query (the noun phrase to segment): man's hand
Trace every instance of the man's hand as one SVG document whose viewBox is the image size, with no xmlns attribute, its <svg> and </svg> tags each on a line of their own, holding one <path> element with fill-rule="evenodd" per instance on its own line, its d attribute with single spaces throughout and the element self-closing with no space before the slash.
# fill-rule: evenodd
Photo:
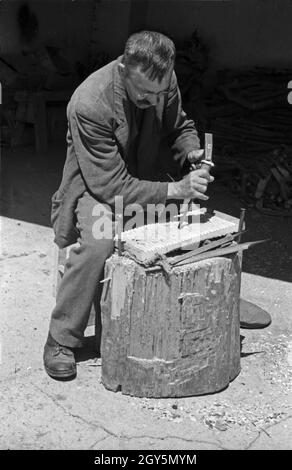
<svg viewBox="0 0 292 470">
<path fill-rule="evenodd" d="M 187 158 L 190 163 L 193 164 L 199 163 L 202 158 L 203 158 L 204 154 L 204 149 L 196 149 L 191 151 L 187 154 Z"/>
<path fill-rule="evenodd" d="M 207 190 L 208 183 L 214 181 L 214 177 L 209 174 L 208 170 L 204 169 L 200 169 L 191 171 L 188 175 L 178 182 L 168 183 L 168 192 L 167 197 L 177 199 L 192 199 L 192 198 L 204 200 L 210 199 L 205 194 Z"/>
</svg>

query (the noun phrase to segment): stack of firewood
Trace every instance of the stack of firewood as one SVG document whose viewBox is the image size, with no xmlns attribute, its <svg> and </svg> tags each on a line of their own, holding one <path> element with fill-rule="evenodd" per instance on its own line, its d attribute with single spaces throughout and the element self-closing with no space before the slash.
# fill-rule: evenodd
<svg viewBox="0 0 292 470">
<path fill-rule="evenodd" d="M 213 133 L 215 146 L 214 159 L 216 166 L 217 177 L 230 185 L 231 189 L 236 192 L 250 205 L 254 205 L 261 211 L 268 214 L 281 215 L 292 215 L 292 107 L 288 102 L 288 83 L 292 77 L 292 70 L 278 70 L 263 68 L 256 69 L 240 73 L 226 71 L 219 73 L 217 87 L 207 99 L 208 119 L 208 130 Z"/>
</svg>

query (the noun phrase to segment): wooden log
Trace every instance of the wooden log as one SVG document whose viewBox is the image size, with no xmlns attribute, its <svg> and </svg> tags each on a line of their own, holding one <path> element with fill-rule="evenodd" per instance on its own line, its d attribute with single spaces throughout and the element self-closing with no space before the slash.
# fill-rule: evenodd
<svg viewBox="0 0 292 470">
<path fill-rule="evenodd" d="M 105 277 L 111 277 L 111 283 L 105 283 L 101 301 L 102 329 L 101 351 L 102 363 L 102 382 L 107 389 L 141 397 L 175 397 L 197 395 L 215 392 L 224 388 L 239 374 L 240 367 L 239 300 L 241 269 L 241 255 L 233 254 L 228 257 L 214 258 L 180 267 L 174 267 L 168 279 L 160 269 L 145 269 L 130 259 L 114 255 L 106 261 Z"/>
</svg>

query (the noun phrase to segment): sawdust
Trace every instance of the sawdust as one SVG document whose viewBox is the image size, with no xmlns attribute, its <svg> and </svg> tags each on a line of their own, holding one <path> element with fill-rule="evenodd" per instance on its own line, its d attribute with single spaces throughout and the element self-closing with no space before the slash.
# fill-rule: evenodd
<svg viewBox="0 0 292 470">
<path fill-rule="evenodd" d="M 292 401 L 287 397 L 291 396 L 292 370 L 288 362 L 289 353 L 291 353 L 289 335 L 274 337 L 268 331 L 256 341 L 249 338 L 244 338 L 242 364 L 242 371 L 232 384 L 227 389 L 213 395 L 174 399 L 134 399 L 134 405 L 151 413 L 161 420 L 180 422 L 187 420 L 203 424 L 210 429 L 216 429 L 223 432 L 229 429 L 241 427 L 253 431 L 262 431 L 266 427 L 279 422 L 291 415 L 292 411 Z"/>
</svg>

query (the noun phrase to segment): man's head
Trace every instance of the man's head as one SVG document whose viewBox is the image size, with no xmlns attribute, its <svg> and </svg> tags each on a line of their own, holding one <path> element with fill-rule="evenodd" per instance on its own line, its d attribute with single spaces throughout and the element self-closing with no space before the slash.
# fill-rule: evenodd
<svg viewBox="0 0 292 470">
<path fill-rule="evenodd" d="M 147 31 L 132 34 L 126 43 L 120 68 L 124 78 L 127 92 L 131 100 L 138 108 L 146 108 L 150 106 L 155 106 L 159 100 L 168 90 L 174 65 L 175 55 L 175 47 L 172 41 L 162 33 Z"/>
</svg>

